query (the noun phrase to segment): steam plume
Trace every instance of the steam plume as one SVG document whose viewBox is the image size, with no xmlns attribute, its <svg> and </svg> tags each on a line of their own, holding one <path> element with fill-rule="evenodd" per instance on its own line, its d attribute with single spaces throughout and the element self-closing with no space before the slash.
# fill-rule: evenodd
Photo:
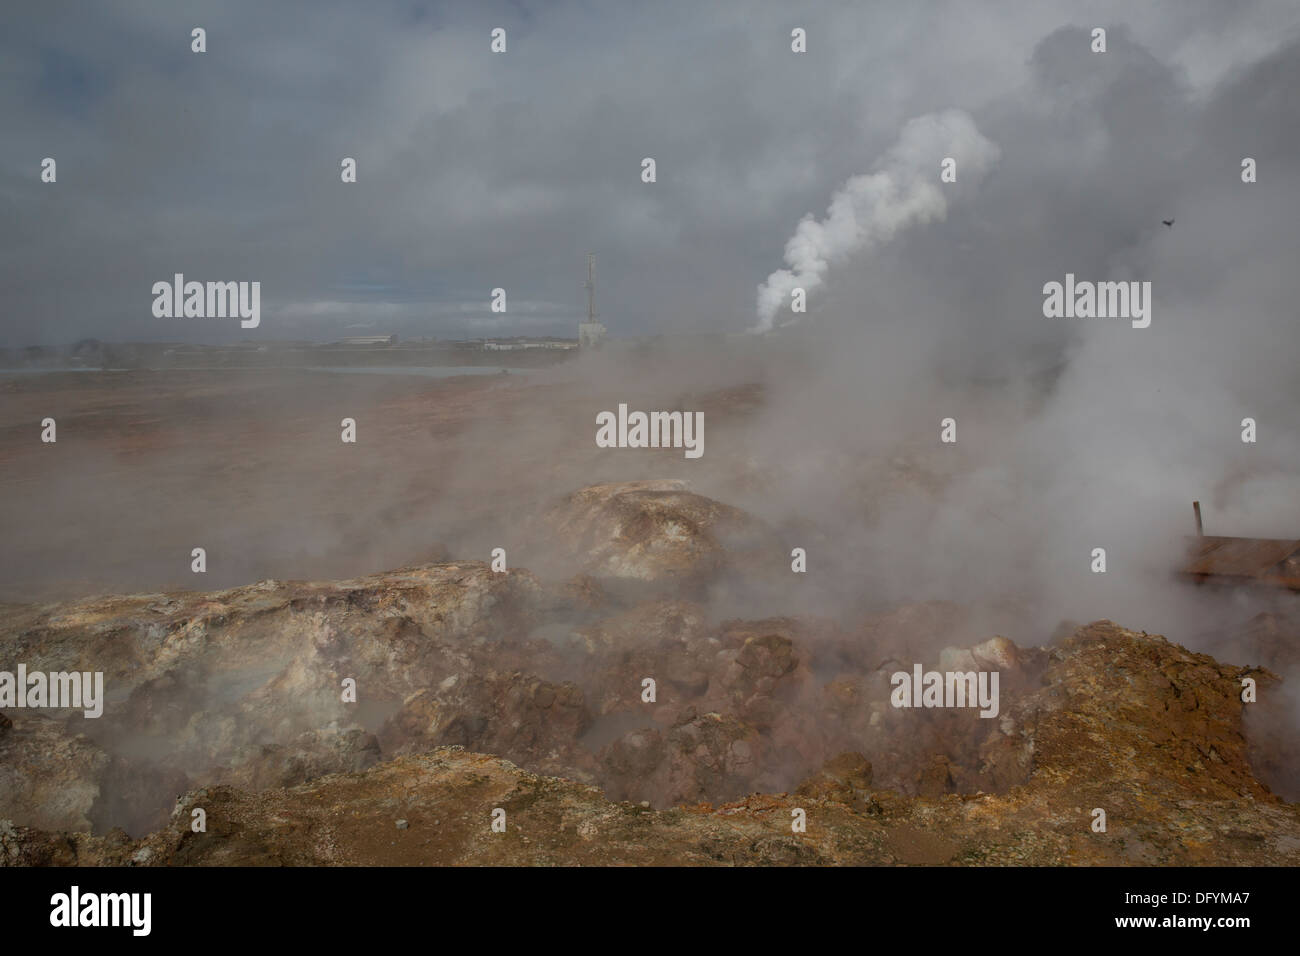
<svg viewBox="0 0 1300 956">
<path fill-rule="evenodd" d="M 789 268 L 774 271 L 757 290 L 758 332 L 772 329 L 778 310 L 789 304 L 792 290 L 800 287 L 809 293 L 822 285 L 829 266 L 861 250 L 890 240 L 898 230 L 913 224 L 926 223 L 946 217 L 947 203 L 940 177 L 940 162 L 949 156 L 956 160 L 960 183 L 979 182 L 1001 155 L 998 147 L 980 134 L 969 114 L 957 109 L 917 117 L 906 124 L 897 143 L 879 160 L 873 172 L 854 176 L 833 196 L 823 221 L 806 214 L 786 245 L 784 257 Z"/>
</svg>

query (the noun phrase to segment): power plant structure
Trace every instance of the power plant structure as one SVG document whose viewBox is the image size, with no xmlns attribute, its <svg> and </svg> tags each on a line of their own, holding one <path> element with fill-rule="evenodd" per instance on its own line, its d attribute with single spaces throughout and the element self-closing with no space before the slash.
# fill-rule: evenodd
<svg viewBox="0 0 1300 956">
<path fill-rule="evenodd" d="M 579 348 L 584 349 L 595 349 L 601 347 L 607 331 L 606 327 L 598 321 L 595 306 L 594 254 L 588 253 L 588 278 L 585 285 L 588 295 L 588 306 L 586 322 L 579 322 Z"/>
</svg>

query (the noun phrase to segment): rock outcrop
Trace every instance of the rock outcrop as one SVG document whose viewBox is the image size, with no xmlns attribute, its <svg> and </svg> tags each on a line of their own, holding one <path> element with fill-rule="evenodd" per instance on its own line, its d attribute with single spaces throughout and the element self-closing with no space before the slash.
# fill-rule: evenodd
<svg viewBox="0 0 1300 956">
<path fill-rule="evenodd" d="M 628 593 L 642 593 L 654 586 L 668 586 L 681 592 L 699 594 L 728 569 L 748 569 L 765 564 L 762 555 L 779 553 L 764 546 L 770 543 L 770 530 L 744 511 L 689 491 L 685 481 L 664 479 L 614 483 L 591 486 L 571 494 L 548 510 L 541 520 L 556 560 Z"/>
<path fill-rule="evenodd" d="M 7 607 L 0 623 L 1 669 L 104 672 L 104 716 L 7 707 L 0 723 L 0 858 L 9 863 L 886 863 L 1300 863 L 1300 809 L 1276 797 L 1260 778 L 1277 772 L 1292 716 L 1279 679 L 1263 667 L 1227 665 L 1159 638 L 1098 621 L 1034 648 L 972 631 L 961 607 L 940 603 L 897 607 L 855 628 L 808 617 L 715 620 L 695 585 L 647 593 L 619 591 L 618 583 L 703 582 L 734 569 L 765 532 L 740 512 L 665 483 L 634 483 L 580 491 L 551 516 L 557 538 L 583 559 L 586 575 L 546 584 L 524 569 L 498 573 L 478 562 L 448 562 L 330 583 L 266 582 L 225 591 L 108 597 L 44 607 Z M 999 677 L 997 715 L 983 718 L 976 707 L 892 707 L 893 674 L 932 669 Z M 491 833 L 490 813 L 506 809 L 507 832 Z M 208 831 L 190 830 L 190 810 L 206 811 Z M 807 832 L 790 829 L 796 808 L 807 812 Z M 1247 677 L 1258 686 L 1258 702 L 1241 700 Z M 1095 810 L 1105 811 L 1106 831 L 1092 829 Z"/>
</svg>

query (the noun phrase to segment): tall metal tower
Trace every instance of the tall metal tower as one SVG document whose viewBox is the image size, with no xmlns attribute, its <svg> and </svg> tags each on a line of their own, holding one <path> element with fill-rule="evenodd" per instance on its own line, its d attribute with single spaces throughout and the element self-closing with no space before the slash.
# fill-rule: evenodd
<svg viewBox="0 0 1300 956">
<path fill-rule="evenodd" d="M 588 295 L 588 309 L 586 322 L 579 323 L 579 345 L 581 349 L 601 348 L 607 329 L 598 322 L 595 301 L 594 254 L 588 253 L 588 278 L 585 284 Z"/>
<path fill-rule="evenodd" d="M 588 279 L 584 286 L 587 290 L 588 294 L 588 312 L 587 323 L 595 323 L 598 314 L 595 310 L 595 292 L 594 265 L 595 255 L 589 252 L 588 257 Z"/>
</svg>

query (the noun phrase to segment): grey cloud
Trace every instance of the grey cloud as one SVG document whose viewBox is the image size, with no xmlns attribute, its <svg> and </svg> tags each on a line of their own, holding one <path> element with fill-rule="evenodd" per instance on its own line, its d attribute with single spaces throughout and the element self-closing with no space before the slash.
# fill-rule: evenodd
<svg viewBox="0 0 1300 956">
<path fill-rule="evenodd" d="M 359 318 L 381 314 L 394 293 L 413 306 L 396 333 L 454 333 L 439 317 L 449 303 L 474 301 L 500 285 L 515 299 L 569 304 L 550 331 L 566 331 L 582 309 L 583 255 L 601 255 L 602 311 L 617 333 L 744 328 L 753 321 L 753 288 L 781 263 L 782 247 L 802 214 L 822 211 L 837 185 L 869 168 L 917 114 L 965 108 L 1005 156 L 976 205 L 861 266 L 863 274 L 952 245 L 1023 250 L 1027 260 L 1009 282 L 986 256 L 946 262 L 947 289 L 984 312 L 1008 311 L 1061 245 L 1016 239 L 1070 217 L 1070 256 L 1140 260 L 1148 216 L 1207 191 L 1204 145 L 1250 141 L 1278 172 L 1296 155 L 1279 123 L 1260 130 L 1248 117 L 1289 110 L 1282 88 L 1295 71 L 1295 12 L 1286 4 L 1258 1 L 1225 14 L 1216 4 L 1099 4 L 1087 14 L 1111 27 L 1111 51 L 1096 65 L 1077 44 L 1083 30 L 1073 6 L 1026 2 L 981 12 L 957 3 L 854 6 L 817 2 L 796 12 L 779 3 L 591 5 L 577 3 L 452 5 L 391 3 L 34 5 L 6 11 L 0 42 L 7 77 L 0 99 L 7 134 L 0 148 L 0 205 L 6 225 L 4 345 L 69 342 L 78 338 L 227 340 L 239 331 L 151 318 L 149 284 L 176 271 L 205 278 L 261 280 L 268 317 L 293 302 L 334 301 L 340 281 L 352 282 Z M 37 182 L 38 161 L 48 154 L 60 161 L 57 187 Z M 358 158 L 361 182 L 345 188 L 337 179 L 342 156 Z M 509 53 L 489 54 L 487 30 L 499 24 L 510 32 Z M 639 161 L 650 154 L 660 163 L 657 185 L 639 182 Z M 793 25 L 809 29 L 809 54 L 788 52 Z M 189 29 L 207 28 L 209 53 L 189 53 Z M 314 334 L 327 338 L 339 328 L 324 320 Z M 818 308 L 837 310 L 834 287 Z M 367 298 L 364 282 L 389 289 Z"/>
</svg>

